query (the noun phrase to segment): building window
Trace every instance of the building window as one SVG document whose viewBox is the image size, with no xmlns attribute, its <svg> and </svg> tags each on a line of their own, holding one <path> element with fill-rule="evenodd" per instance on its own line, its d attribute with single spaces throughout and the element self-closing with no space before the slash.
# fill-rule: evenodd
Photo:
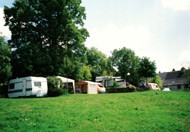
<svg viewBox="0 0 190 132">
<path fill-rule="evenodd" d="M 181 85 L 177 85 L 179 86 L 176 88 L 181 89 Z"/>
</svg>

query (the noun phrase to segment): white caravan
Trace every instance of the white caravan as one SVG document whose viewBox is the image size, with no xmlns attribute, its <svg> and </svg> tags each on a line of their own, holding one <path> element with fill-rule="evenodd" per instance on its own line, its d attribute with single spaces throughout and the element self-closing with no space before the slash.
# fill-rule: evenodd
<svg viewBox="0 0 190 132">
<path fill-rule="evenodd" d="M 47 79 L 43 77 L 33 77 L 29 76 L 31 77 L 26 77 L 15 79 L 10 80 L 9 83 L 8 93 L 8 97 L 22 97 L 31 96 L 42 97 L 46 95 L 47 95 L 48 90 L 47 83 Z"/>
<path fill-rule="evenodd" d="M 155 83 L 148 83 L 148 87 L 153 90 L 160 90 L 159 86 Z"/>
</svg>

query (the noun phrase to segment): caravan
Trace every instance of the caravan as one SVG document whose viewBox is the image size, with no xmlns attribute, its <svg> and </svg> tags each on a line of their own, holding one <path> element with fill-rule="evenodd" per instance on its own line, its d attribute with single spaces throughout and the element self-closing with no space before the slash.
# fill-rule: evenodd
<svg viewBox="0 0 190 132">
<path fill-rule="evenodd" d="M 46 95 L 47 95 L 48 88 L 47 85 L 47 79 L 42 77 L 22 77 L 24 78 L 13 79 L 9 81 L 8 96 L 9 97 L 22 97 L 31 96 L 42 97 Z"/>
<path fill-rule="evenodd" d="M 147 84 L 148 88 L 149 88 L 153 90 L 160 90 L 159 86 L 155 83 L 149 83 Z"/>
</svg>

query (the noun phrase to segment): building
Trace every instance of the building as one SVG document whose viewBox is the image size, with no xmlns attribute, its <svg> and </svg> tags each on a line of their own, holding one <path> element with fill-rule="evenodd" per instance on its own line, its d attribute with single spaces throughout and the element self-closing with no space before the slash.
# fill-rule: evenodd
<svg viewBox="0 0 190 132">
<path fill-rule="evenodd" d="M 163 82 L 163 87 L 167 87 L 171 89 L 170 90 L 174 91 L 179 90 L 184 90 L 189 89 L 188 87 L 188 83 L 187 79 L 185 75 L 185 70 L 181 70 L 179 71 L 175 71 L 169 72 L 159 73 L 159 75 Z"/>
</svg>

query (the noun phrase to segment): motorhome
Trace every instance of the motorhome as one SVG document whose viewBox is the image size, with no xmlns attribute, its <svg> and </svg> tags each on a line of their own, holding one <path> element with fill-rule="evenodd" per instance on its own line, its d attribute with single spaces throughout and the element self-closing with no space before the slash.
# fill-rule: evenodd
<svg viewBox="0 0 190 132">
<path fill-rule="evenodd" d="M 100 77 L 96 77 L 96 82 L 98 82 L 104 84 L 105 87 L 113 87 L 114 85 L 115 82 L 118 86 L 116 87 L 121 88 L 126 88 L 126 80 L 121 78 L 122 77 L 116 76 L 115 77 L 109 76 L 98 76 Z"/>
<path fill-rule="evenodd" d="M 9 81 L 8 93 L 8 97 L 24 97 L 31 96 L 42 97 L 47 95 L 48 88 L 47 85 L 47 79 L 43 77 L 36 77 L 28 76 L 30 77 L 25 77 L 21 78 L 13 79 Z"/>
</svg>

